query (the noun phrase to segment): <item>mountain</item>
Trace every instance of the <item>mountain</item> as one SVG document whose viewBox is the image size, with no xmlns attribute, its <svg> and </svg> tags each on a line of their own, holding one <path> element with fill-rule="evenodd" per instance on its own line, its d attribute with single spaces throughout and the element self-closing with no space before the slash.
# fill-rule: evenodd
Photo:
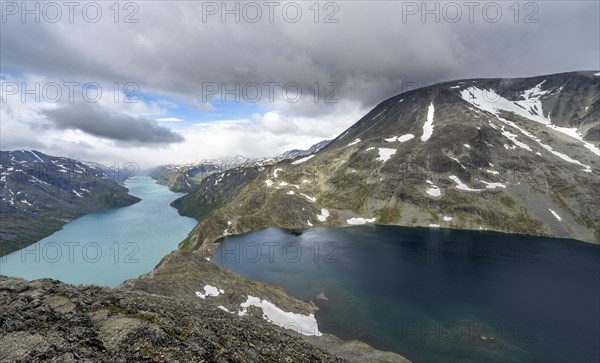
<svg viewBox="0 0 600 363">
<path fill-rule="evenodd" d="M 1 216 L 0 235 L 0 256 L 4 255 L 25 247 L 61 229 L 63 225 L 85 214 L 105 209 L 130 205 L 141 200 L 127 193 L 127 189 L 109 177 L 103 169 L 96 164 L 80 162 L 72 159 L 47 155 L 37 151 L 0 151 L 0 212 Z"/>
<path fill-rule="evenodd" d="M 325 140 L 313 145 L 308 149 L 306 150 L 295 149 L 288 151 L 284 152 L 281 156 L 282 160 L 285 159 L 293 159 L 298 157 L 305 156 L 312 154 L 319 151 L 326 146 L 332 141 L 330 140 Z"/>
<path fill-rule="evenodd" d="M 167 185 L 172 192 L 189 192 L 199 185 L 204 178 L 212 174 L 225 172 L 225 171 L 238 168 L 269 165 L 284 160 L 308 155 L 318 151 L 328 144 L 331 140 L 326 140 L 313 145 L 307 150 L 294 149 L 277 156 L 268 158 L 248 158 L 241 156 L 237 156 L 229 158 L 211 159 L 203 160 L 195 163 L 179 165 L 177 164 L 168 164 L 157 167 L 150 175 L 158 184 Z"/>
<path fill-rule="evenodd" d="M 236 175 L 225 175 L 215 188 L 208 187 L 218 179 L 213 174 L 204 181 L 205 186 L 172 203 L 184 214 L 197 217 L 199 224 L 182 243 L 182 247 L 209 251 L 216 247 L 215 241 L 225 234 L 237 234 L 272 226 L 299 229 L 315 226 L 346 226 L 368 223 L 434 228 L 439 227 L 495 231 L 576 239 L 596 243 L 600 242 L 598 197 L 600 169 L 600 71 L 583 71 L 514 79 L 476 79 L 447 82 L 410 91 L 385 100 L 317 153 L 294 160 L 285 160 L 269 166 L 249 181 Z M 228 194 L 219 194 L 219 204 L 207 213 L 192 213 L 205 208 L 222 183 L 229 183 L 228 178 L 237 178 L 238 185 Z"/>
</svg>

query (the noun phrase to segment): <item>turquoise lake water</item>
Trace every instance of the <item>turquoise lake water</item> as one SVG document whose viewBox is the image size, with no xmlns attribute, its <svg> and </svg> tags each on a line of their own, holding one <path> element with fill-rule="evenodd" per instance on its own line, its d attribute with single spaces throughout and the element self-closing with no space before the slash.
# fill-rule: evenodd
<svg viewBox="0 0 600 363">
<path fill-rule="evenodd" d="M 151 271 L 165 255 L 175 249 L 197 223 L 194 219 L 180 216 L 176 209 L 169 206 L 170 202 L 184 194 L 170 192 L 166 186 L 159 185 L 153 180 L 147 177 L 137 177 L 126 182 L 129 193 L 143 199 L 134 205 L 88 214 L 66 225 L 59 231 L 24 249 L 0 258 L 0 274 L 21 277 L 28 279 L 51 278 L 74 284 L 93 284 L 114 287 L 126 280 Z"/>
<path fill-rule="evenodd" d="M 416 362 L 600 362 L 600 246 L 573 241 L 484 232 L 440 229 L 363 226 L 349 228 L 316 228 L 295 232 L 272 228 L 240 236 L 226 237 L 213 258 L 213 262 L 249 278 L 280 286 L 290 294 L 304 300 L 314 300 L 320 308 L 316 315 L 320 330 L 334 334 L 342 338 L 362 340 L 377 348 L 397 352 Z M 330 301 L 314 299 L 322 291 Z"/>
</svg>

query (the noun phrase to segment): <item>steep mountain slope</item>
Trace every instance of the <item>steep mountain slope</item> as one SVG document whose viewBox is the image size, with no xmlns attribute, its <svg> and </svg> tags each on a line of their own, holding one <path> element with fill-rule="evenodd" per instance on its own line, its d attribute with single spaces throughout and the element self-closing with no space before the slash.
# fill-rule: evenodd
<svg viewBox="0 0 600 363">
<path fill-rule="evenodd" d="M 0 151 L 0 256 L 4 255 L 25 247 L 54 232 L 70 221 L 90 212 L 133 204 L 141 199 L 127 194 L 127 189 L 113 180 L 97 165 L 87 164 L 66 158 L 46 155 L 39 151 Z"/>
<path fill-rule="evenodd" d="M 190 192 L 201 183 L 204 178 L 212 174 L 218 173 L 237 168 L 259 167 L 275 163 L 284 160 L 312 154 L 320 150 L 328 144 L 331 140 L 325 140 L 313 145 L 307 150 L 294 149 L 277 156 L 268 158 L 258 158 L 254 159 L 241 156 L 227 158 L 203 160 L 196 163 L 181 165 L 173 164 L 163 165 L 156 168 L 150 175 L 154 179 L 160 184 L 168 186 L 171 191 L 176 192 Z"/>
<path fill-rule="evenodd" d="M 203 218 L 182 245 L 210 250 L 214 241 L 225 233 L 242 233 L 270 226 L 298 229 L 314 226 L 344 226 L 367 223 L 488 230 L 572 238 L 600 243 L 598 197 L 600 169 L 600 153 L 598 149 L 600 121 L 600 72 L 587 71 L 517 79 L 479 79 L 448 82 L 404 93 L 384 101 L 314 156 L 272 165 L 233 195 L 228 196 L 228 202 Z M 185 205 L 185 209 L 204 208 L 200 199 Z"/>
</svg>

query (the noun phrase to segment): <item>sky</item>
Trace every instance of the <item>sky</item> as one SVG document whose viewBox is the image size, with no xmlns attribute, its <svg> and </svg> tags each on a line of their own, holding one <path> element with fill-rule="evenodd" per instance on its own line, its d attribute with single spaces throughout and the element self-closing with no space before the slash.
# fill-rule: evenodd
<svg viewBox="0 0 600 363">
<path fill-rule="evenodd" d="M 579 70 L 600 70 L 600 1 L 472 2 L 348 1 L 245 2 L 157 1 L 38 2 L 2 1 L 0 29 L 0 146 L 1 150 L 34 149 L 45 153 L 108 164 L 134 162 L 143 168 L 169 163 L 188 163 L 204 159 L 242 155 L 250 157 L 272 156 L 294 148 L 305 149 L 322 140 L 336 137 L 380 102 L 409 89 L 449 80 L 486 77 L 522 77 Z"/>
</svg>

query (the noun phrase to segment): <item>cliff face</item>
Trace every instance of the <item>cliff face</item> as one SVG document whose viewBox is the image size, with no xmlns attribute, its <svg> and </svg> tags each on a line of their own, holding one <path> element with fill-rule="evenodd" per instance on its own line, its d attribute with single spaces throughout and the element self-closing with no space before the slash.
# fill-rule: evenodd
<svg viewBox="0 0 600 363">
<path fill-rule="evenodd" d="M 74 286 L 47 279 L 29 282 L 24 279 L 0 277 L 0 362 L 50 361 L 55 362 L 92 361 L 97 362 L 181 362 L 196 361 L 219 362 L 408 362 L 394 353 L 379 352 L 360 342 L 344 342 L 330 335 L 308 336 L 272 324 L 263 317 L 268 313 L 267 307 L 247 306 L 242 315 L 240 305 L 250 295 L 271 303 L 292 315 L 304 316 L 315 311 L 315 306 L 289 297 L 278 288 L 246 280 L 207 261 L 197 254 L 186 252 L 174 252 L 166 257 L 154 271 L 137 279 L 131 280 L 115 289 L 92 286 Z M 223 293 L 201 297 L 197 294 L 206 292 L 205 286 L 212 286 Z"/>
</svg>

